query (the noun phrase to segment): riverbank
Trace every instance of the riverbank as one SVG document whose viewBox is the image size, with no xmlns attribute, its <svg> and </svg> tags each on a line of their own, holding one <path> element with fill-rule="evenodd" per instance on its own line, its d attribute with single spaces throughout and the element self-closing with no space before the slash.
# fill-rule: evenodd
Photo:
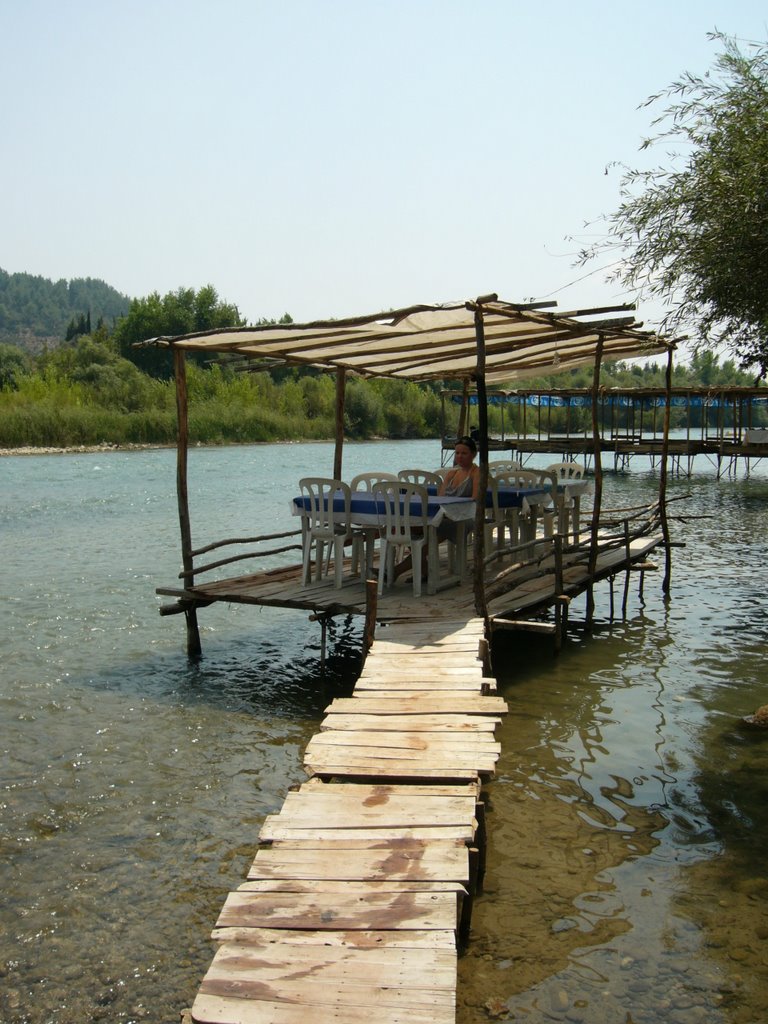
<svg viewBox="0 0 768 1024">
<path fill-rule="evenodd" d="M 98 445 L 86 445 L 67 447 L 42 447 L 24 446 L 16 448 L 0 448 L 0 456 L 14 456 L 18 455 L 27 456 L 38 455 L 95 453 L 109 451 L 130 451 L 147 450 L 171 447 L 175 445 L 146 444 L 140 443 L 115 444 L 103 443 Z"/>
</svg>

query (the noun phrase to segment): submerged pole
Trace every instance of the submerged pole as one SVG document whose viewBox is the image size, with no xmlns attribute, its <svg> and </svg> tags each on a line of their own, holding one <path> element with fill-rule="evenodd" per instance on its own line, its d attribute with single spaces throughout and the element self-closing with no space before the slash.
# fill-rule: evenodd
<svg viewBox="0 0 768 1024">
<path fill-rule="evenodd" d="M 666 395 L 666 400 L 660 473 L 659 494 L 659 512 L 665 551 L 665 572 L 662 584 L 662 590 L 664 594 L 669 595 L 671 588 L 671 547 L 666 502 L 667 469 L 671 415 L 672 362 L 673 350 L 669 349 L 667 362 L 665 383 Z"/>
<path fill-rule="evenodd" d="M 591 624 L 594 614 L 594 597 L 592 583 L 596 571 L 598 552 L 598 533 L 602 494 L 602 475 L 601 440 L 598 407 L 600 375 L 604 337 L 599 333 L 595 354 L 592 390 L 592 419 L 594 470 L 594 498 L 590 537 L 590 547 L 588 567 L 590 582 L 587 592 L 586 621 Z"/>
<path fill-rule="evenodd" d="M 189 429 L 188 424 L 188 397 L 186 375 L 186 355 L 183 349 L 174 348 L 173 353 L 177 411 L 177 497 L 181 538 L 181 548 L 185 587 L 194 584 L 190 515 L 189 510 L 187 472 Z M 185 602 L 184 612 L 187 630 L 187 654 L 190 659 L 199 661 L 202 651 L 197 616 L 197 608 L 194 602 Z"/>
</svg>

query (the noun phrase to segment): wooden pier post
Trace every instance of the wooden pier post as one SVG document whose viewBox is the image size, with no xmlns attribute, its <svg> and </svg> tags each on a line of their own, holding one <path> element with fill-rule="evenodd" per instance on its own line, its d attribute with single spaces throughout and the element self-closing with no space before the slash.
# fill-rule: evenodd
<svg viewBox="0 0 768 1024">
<path fill-rule="evenodd" d="M 336 372 L 335 432 L 334 464 L 333 471 L 333 478 L 337 480 L 342 479 L 342 463 L 344 432 L 344 418 L 346 374 L 345 368 L 339 367 Z"/>
<path fill-rule="evenodd" d="M 671 348 L 668 353 L 665 382 L 666 392 L 666 401 L 660 473 L 659 494 L 659 512 L 665 551 L 665 572 L 662 584 L 663 594 L 668 595 L 671 588 L 671 552 L 670 537 L 666 505 L 667 466 L 669 446 L 669 434 L 671 418 L 672 355 Z M 718 478 L 720 473 L 719 458 L 718 459 Z"/>
<path fill-rule="evenodd" d="M 601 441 L 598 408 L 600 376 L 604 338 L 601 332 L 598 337 L 595 355 L 592 390 L 592 416 L 594 475 L 594 497 L 591 523 L 590 548 L 588 567 L 590 578 L 594 578 L 597 564 L 598 550 L 597 544 L 602 494 L 602 482 Z M 586 612 L 586 624 L 590 628 L 594 615 L 595 601 L 591 582 L 587 589 Z"/>
<path fill-rule="evenodd" d="M 177 497 L 181 538 L 182 561 L 184 573 L 185 588 L 194 583 L 190 516 L 189 512 L 187 471 L 189 430 L 188 425 L 188 397 L 186 377 L 186 358 L 184 350 L 174 348 L 173 353 L 177 411 Z M 187 632 L 187 655 L 192 660 L 199 660 L 202 654 L 196 604 L 190 603 L 184 610 Z"/>
<path fill-rule="evenodd" d="M 488 424 L 485 367 L 486 358 L 483 313 L 483 303 L 496 301 L 497 296 L 493 294 L 478 298 L 474 304 L 467 303 L 468 308 L 474 308 L 474 321 L 477 351 L 476 374 L 476 386 L 478 405 L 478 423 L 480 447 L 480 474 L 479 491 L 481 498 L 477 503 L 475 520 L 474 555 L 474 596 L 476 613 L 483 618 L 488 628 L 488 612 L 485 594 L 484 566 L 485 546 L 484 542 L 485 504 L 484 498 L 488 485 Z"/>
</svg>

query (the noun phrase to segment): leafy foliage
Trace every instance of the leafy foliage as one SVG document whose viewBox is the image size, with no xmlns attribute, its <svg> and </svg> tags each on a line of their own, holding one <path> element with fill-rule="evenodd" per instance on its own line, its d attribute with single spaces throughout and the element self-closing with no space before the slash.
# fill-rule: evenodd
<svg viewBox="0 0 768 1024">
<path fill-rule="evenodd" d="M 627 286 L 674 303 L 664 328 L 694 328 L 700 345 L 726 344 L 744 367 L 756 364 L 762 377 L 768 369 L 768 48 L 762 45 L 746 56 L 733 39 L 716 32 L 710 36 L 723 45 L 712 72 L 700 77 L 686 73 L 664 91 L 647 99 L 646 106 L 665 98 L 672 101 L 652 123 L 659 133 L 644 143 L 644 148 L 661 143 L 671 144 L 670 167 L 642 171 L 625 168 L 621 181 L 622 203 L 608 220 L 609 236 L 580 254 L 581 263 L 605 252 L 621 254 L 612 276 Z"/>
<path fill-rule="evenodd" d="M 154 348 L 134 348 L 134 344 L 154 337 L 171 336 L 230 327 L 244 326 L 245 322 L 235 305 L 222 302 L 213 286 L 207 285 L 197 291 L 191 288 L 181 288 L 162 297 L 156 291 L 145 298 L 133 300 L 127 315 L 116 324 L 114 339 L 120 353 L 143 370 L 155 376 L 166 378 L 172 374 L 172 363 L 167 351 Z"/>
</svg>

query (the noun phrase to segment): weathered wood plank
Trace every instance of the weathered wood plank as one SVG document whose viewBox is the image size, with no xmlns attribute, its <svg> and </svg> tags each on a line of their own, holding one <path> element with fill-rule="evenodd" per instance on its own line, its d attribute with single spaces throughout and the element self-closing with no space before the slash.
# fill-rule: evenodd
<svg viewBox="0 0 768 1024">
<path fill-rule="evenodd" d="M 448 734 L 428 732 L 364 731 L 356 732 L 348 730 L 328 730 L 315 735 L 310 741 L 306 749 L 318 749 L 330 746 L 336 746 L 407 750 L 424 752 L 461 750 L 500 754 L 502 746 L 487 733 L 462 733 Z"/>
<path fill-rule="evenodd" d="M 313 1024 L 359 1024 L 363 1020 L 370 1024 L 455 1024 L 455 1005 L 418 1010 L 411 1007 L 396 1011 L 392 1007 L 372 1005 L 368 1007 L 312 1006 L 249 1000 L 198 993 L 192 1008 L 192 1017 L 194 1024 L 306 1024 L 310 1017 Z"/>
<path fill-rule="evenodd" d="M 268 817 L 264 822 L 259 833 L 260 842 L 270 842 L 284 840 L 295 840 L 300 837 L 310 838 L 314 841 L 339 840 L 351 840 L 385 842 L 396 840 L 408 841 L 413 840 L 459 840 L 470 843 L 474 838 L 474 828 L 466 825 L 456 824 L 440 826 L 383 827 L 378 829 L 367 827 L 339 829 L 327 828 L 317 828 L 310 830 L 289 827 L 283 822 Z M 354 774 L 376 776 L 376 771 L 360 769 Z M 350 774 L 342 765 L 336 774 Z"/>
<path fill-rule="evenodd" d="M 366 895 L 334 893 L 297 894 L 293 893 L 247 893 L 237 891 L 229 893 L 216 923 L 216 927 L 260 927 L 319 930 L 448 929 L 456 924 L 456 897 L 454 893 L 387 893 Z"/>
<path fill-rule="evenodd" d="M 500 717 L 493 717 L 445 714 L 441 715 L 386 715 L 350 715 L 334 715 L 323 720 L 320 726 L 321 730 L 360 730 L 391 731 L 419 731 L 468 732 L 472 733 L 476 732 L 492 734 L 501 722 Z"/>
<path fill-rule="evenodd" d="M 438 930 L 428 930 L 368 931 L 364 930 L 338 931 L 287 930 L 267 928 L 228 927 L 214 929 L 211 937 L 217 941 L 241 942 L 263 946 L 276 946 L 285 951 L 282 955 L 292 958 L 294 946 L 348 947 L 373 952 L 388 948 L 397 948 L 406 950 L 421 949 L 441 949 L 456 952 L 456 939 L 454 929 Z"/>
<path fill-rule="evenodd" d="M 424 785 L 416 784 L 405 785 L 399 784 L 327 783 L 317 780 L 307 780 L 300 785 L 297 791 L 303 793 L 329 790 L 356 794 L 362 799 L 388 797 L 400 794 L 407 796 L 452 797 L 473 796 L 477 797 L 480 789 L 474 784 L 428 784 Z"/>
<path fill-rule="evenodd" d="M 387 881 L 371 880 L 362 880 L 354 878 L 294 878 L 264 878 L 256 877 L 238 886 L 237 891 L 313 893 L 318 892 L 337 892 L 342 891 L 350 893 L 385 892 L 444 892 L 467 893 L 467 878 L 463 882 L 451 880 L 430 881 L 404 878 L 393 878 Z"/>
<path fill-rule="evenodd" d="M 358 714 L 362 713 L 391 714 L 439 714 L 446 713 L 504 715 L 508 710 L 506 702 L 501 697 L 487 696 L 433 696 L 426 693 L 413 697 L 404 697 L 400 695 L 393 699 L 363 697 L 337 698 L 323 710 L 325 714 Z"/>
<path fill-rule="evenodd" d="M 345 933 L 356 940 L 335 944 L 328 944 L 329 933 L 299 933 L 303 941 L 291 942 L 285 932 L 273 931 L 273 935 L 278 936 L 278 940 L 256 939 L 243 943 L 236 942 L 221 946 L 219 951 L 225 950 L 224 956 L 233 955 L 256 958 L 258 962 L 292 970 L 305 964 L 327 964 L 331 971 L 342 970 L 349 964 L 373 964 L 394 968 L 407 967 L 413 964 L 412 944 L 405 945 L 382 942 L 361 944 L 357 939 L 361 932 Z M 453 980 L 445 971 L 455 971 L 457 956 L 456 949 L 432 945 L 433 932 L 419 932 L 421 936 L 429 936 L 430 942 L 421 944 L 426 952 L 415 961 L 420 964 L 429 964 L 441 975 L 447 989 L 453 986 Z M 314 934 L 317 940 L 313 943 L 305 941 L 305 937 Z M 380 937 L 391 933 L 375 933 Z M 417 934 L 405 932 L 401 935 Z"/>
</svg>

